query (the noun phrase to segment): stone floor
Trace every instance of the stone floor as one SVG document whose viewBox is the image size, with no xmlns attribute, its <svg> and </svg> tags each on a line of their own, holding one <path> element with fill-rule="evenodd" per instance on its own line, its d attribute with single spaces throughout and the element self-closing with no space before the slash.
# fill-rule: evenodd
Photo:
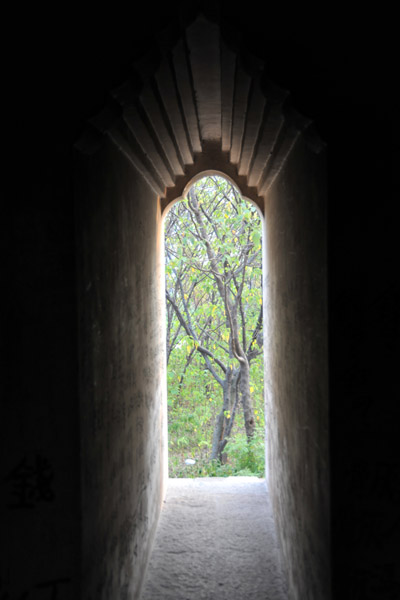
<svg viewBox="0 0 400 600">
<path fill-rule="evenodd" d="M 270 503 L 265 480 L 250 477 L 228 478 L 170 479 L 166 496 L 142 593 L 142 600 L 224 600 L 287 600 L 286 584 L 279 563 L 278 552 Z"/>
</svg>

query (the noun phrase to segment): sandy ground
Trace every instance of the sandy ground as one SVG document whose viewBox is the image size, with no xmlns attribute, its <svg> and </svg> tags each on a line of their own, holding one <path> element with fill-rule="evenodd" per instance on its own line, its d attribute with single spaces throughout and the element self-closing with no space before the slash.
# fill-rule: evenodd
<svg viewBox="0 0 400 600">
<path fill-rule="evenodd" d="M 286 584 L 280 567 L 272 514 L 265 480 L 249 477 L 226 478 L 170 479 L 143 588 L 141 600 L 212 600 L 217 599 L 244 600 L 287 600 Z"/>
</svg>

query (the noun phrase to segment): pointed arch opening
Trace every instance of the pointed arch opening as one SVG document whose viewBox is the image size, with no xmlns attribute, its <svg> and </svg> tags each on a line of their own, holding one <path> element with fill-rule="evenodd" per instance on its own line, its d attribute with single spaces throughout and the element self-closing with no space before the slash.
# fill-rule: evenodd
<svg viewBox="0 0 400 600">
<path fill-rule="evenodd" d="M 197 174 L 185 187 L 184 197 L 170 204 L 164 217 L 166 290 L 166 325 L 169 451 L 169 476 L 176 477 L 250 475 L 264 477 L 265 443 L 263 364 L 262 255 L 262 216 L 256 204 L 243 198 L 233 180 L 214 170 Z"/>
</svg>

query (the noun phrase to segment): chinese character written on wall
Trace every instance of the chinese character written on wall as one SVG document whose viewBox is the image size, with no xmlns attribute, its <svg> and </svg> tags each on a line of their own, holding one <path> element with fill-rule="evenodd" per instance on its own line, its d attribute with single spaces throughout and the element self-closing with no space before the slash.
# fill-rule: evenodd
<svg viewBox="0 0 400 600">
<path fill-rule="evenodd" d="M 9 486 L 11 500 L 8 504 L 8 507 L 17 509 L 26 508 L 34 508 L 38 503 L 45 502 L 52 502 L 54 499 L 54 492 L 52 488 L 54 476 L 54 472 L 53 468 L 47 459 L 40 455 L 36 455 L 36 458 L 29 461 L 26 456 L 10 471 L 5 480 Z"/>
</svg>

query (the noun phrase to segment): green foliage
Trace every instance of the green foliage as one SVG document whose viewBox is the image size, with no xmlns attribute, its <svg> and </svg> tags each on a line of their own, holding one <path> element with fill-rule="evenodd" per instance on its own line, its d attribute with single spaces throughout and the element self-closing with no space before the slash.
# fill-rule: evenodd
<svg viewBox="0 0 400 600">
<path fill-rule="evenodd" d="M 235 470 L 234 474 L 239 476 L 254 475 L 260 477 L 264 476 L 265 463 L 264 444 L 264 427 L 257 427 L 254 435 L 249 443 L 244 433 L 240 432 L 229 442 L 230 455 L 230 459 L 235 466 Z"/>
<path fill-rule="evenodd" d="M 211 460 L 203 453 L 194 453 L 190 456 L 197 459 L 194 465 L 184 464 L 188 454 L 174 450 L 170 450 L 169 461 L 170 477 L 186 478 L 207 477 L 250 476 L 264 477 L 265 468 L 264 447 L 264 432 L 260 426 L 249 444 L 243 431 L 230 440 L 229 446 L 230 450 L 228 461 L 225 465 L 218 460 Z"/>
<path fill-rule="evenodd" d="M 264 422 L 262 353 L 253 351 L 250 371 L 251 385 L 250 389 L 256 425 L 256 431 L 249 444 L 246 438 L 242 413 L 239 406 L 226 448 L 227 462 L 223 465 L 217 460 L 210 460 L 213 431 L 217 416 L 222 406 L 222 388 L 212 371 L 220 369 L 222 364 L 233 371 L 238 368 L 238 362 L 232 353 L 229 324 L 223 303 L 217 289 L 206 247 L 187 199 L 176 204 L 167 216 L 165 226 L 167 311 L 169 458 L 170 477 L 224 476 L 249 474 L 264 476 Z M 233 299 L 240 293 L 238 317 L 242 345 L 257 350 L 256 339 L 251 346 L 252 334 L 256 328 L 262 303 L 261 254 L 261 225 L 257 210 L 249 203 L 244 201 L 230 183 L 221 177 L 205 177 L 195 184 L 196 197 L 207 231 L 207 238 L 224 277 L 226 293 Z M 196 459 L 195 465 L 185 465 L 186 458 Z M 198 351 L 199 345 L 208 351 L 207 357 Z M 227 420 L 233 417 L 228 409 L 224 414 Z"/>
</svg>

